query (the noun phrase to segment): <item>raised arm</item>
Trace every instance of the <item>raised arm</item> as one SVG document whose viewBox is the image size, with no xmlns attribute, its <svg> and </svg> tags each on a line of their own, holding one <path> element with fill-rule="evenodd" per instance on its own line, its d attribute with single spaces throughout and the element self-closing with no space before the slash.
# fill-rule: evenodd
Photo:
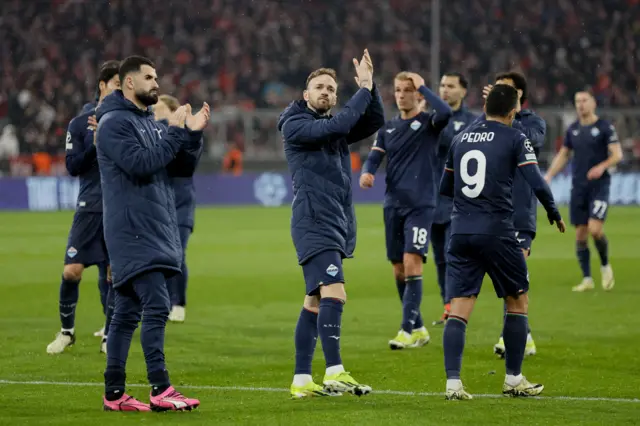
<svg viewBox="0 0 640 426">
<path fill-rule="evenodd" d="M 187 130 L 171 126 L 165 135 L 158 139 L 152 147 L 147 147 L 137 139 L 133 125 L 128 121 L 119 119 L 113 116 L 108 116 L 99 121 L 97 141 L 98 148 L 121 169 L 131 176 L 142 177 L 151 176 L 167 166 L 175 157 L 184 142 L 188 140 Z"/>
<path fill-rule="evenodd" d="M 191 177 L 194 173 L 203 151 L 203 145 L 202 132 L 194 132 L 188 131 L 189 135 L 190 141 L 181 148 L 176 155 L 176 158 L 169 164 L 167 168 L 171 177 Z"/>
<path fill-rule="evenodd" d="M 326 138 L 338 136 L 346 136 L 354 127 L 365 113 L 372 99 L 372 94 L 370 90 L 365 88 L 361 88 L 356 93 L 342 109 L 340 112 L 330 119 L 311 119 L 307 116 L 303 115 L 295 115 L 282 124 L 282 132 L 285 139 L 288 143 L 299 144 L 313 143 Z"/>
<path fill-rule="evenodd" d="M 65 147 L 66 151 L 65 160 L 66 169 L 71 176 L 78 176 L 90 170 L 96 160 L 97 155 L 95 145 L 91 144 L 85 148 L 84 136 L 82 129 L 87 127 L 87 123 L 82 123 L 74 118 L 69 124 L 66 136 L 66 140 Z"/>
<path fill-rule="evenodd" d="M 385 121 L 384 110 L 383 103 L 378 89 L 375 84 L 371 92 L 372 99 L 365 113 L 351 130 L 347 136 L 347 140 L 349 144 L 355 143 L 367 138 L 373 134 L 384 125 Z"/>
<path fill-rule="evenodd" d="M 433 117 L 431 125 L 438 131 L 442 130 L 447 124 L 453 113 L 452 108 L 432 91 L 424 85 L 423 85 L 417 89 L 424 97 L 429 106 L 435 110 L 435 114 Z"/>
</svg>

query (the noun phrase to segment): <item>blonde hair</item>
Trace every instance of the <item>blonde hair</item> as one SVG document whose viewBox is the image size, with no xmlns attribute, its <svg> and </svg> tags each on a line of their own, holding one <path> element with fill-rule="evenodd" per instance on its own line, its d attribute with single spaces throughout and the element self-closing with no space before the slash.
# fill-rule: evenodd
<svg viewBox="0 0 640 426">
<path fill-rule="evenodd" d="M 319 76 L 323 75 L 327 75 L 331 77 L 335 80 L 337 85 L 337 74 L 335 70 L 331 68 L 319 68 L 311 73 L 308 77 L 306 81 L 306 86 L 307 88 L 311 80 Z"/>
<path fill-rule="evenodd" d="M 169 109 L 171 112 L 175 112 L 180 106 L 178 99 L 172 96 L 168 95 L 161 95 L 157 100 L 161 101 L 166 104 Z"/>
<path fill-rule="evenodd" d="M 395 77 L 394 80 L 403 81 L 414 81 L 410 78 L 409 73 L 410 72 L 405 71 L 401 71 L 403 72 L 399 72 Z"/>
</svg>

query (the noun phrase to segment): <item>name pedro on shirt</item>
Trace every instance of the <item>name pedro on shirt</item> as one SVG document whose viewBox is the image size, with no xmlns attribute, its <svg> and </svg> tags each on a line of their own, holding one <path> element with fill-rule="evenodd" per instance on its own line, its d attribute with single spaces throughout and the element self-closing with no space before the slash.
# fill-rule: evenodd
<svg viewBox="0 0 640 426">
<path fill-rule="evenodd" d="M 461 138 L 461 142 L 475 143 L 482 142 L 488 142 L 494 140 L 495 132 L 470 132 L 468 133 L 464 133 Z"/>
</svg>

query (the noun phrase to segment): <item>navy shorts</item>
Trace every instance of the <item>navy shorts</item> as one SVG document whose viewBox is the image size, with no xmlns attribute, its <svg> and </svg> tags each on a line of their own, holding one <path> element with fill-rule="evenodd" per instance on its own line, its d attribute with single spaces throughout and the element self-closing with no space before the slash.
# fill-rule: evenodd
<svg viewBox="0 0 640 426">
<path fill-rule="evenodd" d="M 72 225 L 69 233 L 67 247 L 65 255 L 65 265 L 74 264 L 81 264 L 86 267 L 109 262 L 103 229 L 103 214 L 99 212 L 76 212 L 74 216 Z"/>
<path fill-rule="evenodd" d="M 434 218 L 435 208 L 429 207 L 410 209 L 390 207 L 385 207 L 383 211 L 384 217 L 387 255 L 388 260 L 394 263 L 403 263 L 404 253 L 418 254 L 422 257 L 423 263 L 426 262 L 426 253 L 428 252 L 429 238 L 429 233 Z"/>
<path fill-rule="evenodd" d="M 447 254 L 446 300 L 461 297 L 477 296 L 480 292 L 484 275 L 488 274 L 492 281 L 497 297 L 502 298 L 509 296 L 515 297 L 528 292 L 529 284 L 527 266 L 523 255 L 517 243 L 515 235 L 511 237 L 488 235 L 463 235 L 457 234 L 451 236 Z"/>
<path fill-rule="evenodd" d="M 344 276 L 342 266 L 342 256 L 340 252 L 335 250 L 329 250 L 321 252 L 307 260 L 302 266 L 306 287 L 306 294 L 312 296 L 320 294 L 320 286 L 338 283 L 344 283 Z"/>
<path fill-rule="evenodd" d="M 609 194 L 610 186 L 609 182 L 592 184 L 589 188 L 572 188 L 570 200 L 570 218 L 572 225 L 576 226 L 583 225 L 587 225 L 589 219 L 593 219 L 605 221 L 609 205 Z"/>
<path fill-rule="evenodd" d="M 535 233 L 530 231 L 516 231 L 515 235 L 518 246 L 521 250 L 526 250 L 530 255 L 531 251 L 532 243 L 535 238 Z"/>
</svg>

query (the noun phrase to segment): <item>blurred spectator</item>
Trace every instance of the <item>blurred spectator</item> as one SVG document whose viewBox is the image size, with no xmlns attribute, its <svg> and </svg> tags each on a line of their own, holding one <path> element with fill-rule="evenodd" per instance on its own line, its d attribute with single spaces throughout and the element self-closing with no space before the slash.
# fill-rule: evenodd
<svg viewBox="0 0 640 426">
<path fill-rule="evenodd" d="M 351 59 L 368 46 L 374 60 L 376 80 L 382 85 L 384 100 L 393 102 L 391 79 L 399 70 L 410 69 L 421 73 L 429 81 L 431 1 L 419 0 L 183 0 L 3 0 L 0 4 L 0 117 L 6 114 L 17 130 L 21 152 L 63 153 L 65 129 L 70 119 L 94 98 L 97 68 L 103 61 L 140 53 L 151 58 L 157 65 L 162 90 L 196 106 L 206 99 L 215 110 L 236 107 L 244 111 L 256 108 L 281 108 L 301 92 L 307 73 L 320 66 L 332 66 L 339 71 L 342 101 L 355 89 Z M 492 81 L 496 72 L 514 68 L 524 71 L 531 82 L 531 105 L 569 106 L 575 90 L 592 85 L 601 106 L 640 106 L 638 50 L 640 46 L 640 3 L 635 0 L 459 0 L 441 3 L 441 71 L 457 70 L 469 76 L 471 87 L 467 102 L 472 107 L 480 106 L 482 85 Z M 257 139 L 246 148 L 260 150 L 260 143 L 274 136 L 263 134 L 271 120 L 257 122 Z M 213 129 L 206 136 L 213 141 Z"/>
</svg>

